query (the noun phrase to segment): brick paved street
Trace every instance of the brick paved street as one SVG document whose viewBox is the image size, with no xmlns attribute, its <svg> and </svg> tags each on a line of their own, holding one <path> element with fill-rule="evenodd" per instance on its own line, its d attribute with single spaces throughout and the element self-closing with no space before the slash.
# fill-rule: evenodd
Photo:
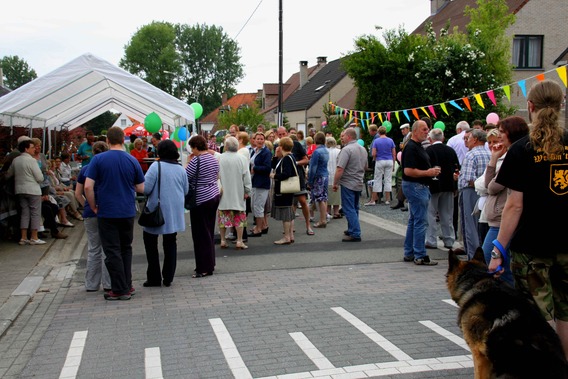
<svg viewBox="0 0 568 379">
<path fill-rule="evenodd" d="M 456 323 L 457 309 L 450 302 L 445 285 L 446 251 L 435 250 L 429 254 L 441 264 L 433 267 L 421 267 L 401 262 L 402 226 L 364 212 L 363 244 L 339 243 L 345 220 L 335 220 L 312 237 L 300 233 L 301 221 L 296 224 L 296 244 L 277 248 L 270 243 L 280 234 L 280 226 L 273 221 L 269 235 L 249 240 L 249 251 L 218 250 L 215 276 L 196 279 L 189 277 L 194 266 L 190 232 L 179 237 L 180 250 L 176 279 L 170 288 L 143 288 L 146 264 L 139 230 L 135 232 L 134 283 L 138 293 L 130 301 L 104 302 L 101 293 L 85 293 L 83 283 L 85 254 L 76 265 L 61 262 L 52 269 L 31 301 L 0 341 L 0 377 L 49 378 L 66 377 L 89 378 L 304 378 L 308 377 L 337 378 L 385 377 L 402 378 L 472 377 L 472 361 Z"/>
</svg>

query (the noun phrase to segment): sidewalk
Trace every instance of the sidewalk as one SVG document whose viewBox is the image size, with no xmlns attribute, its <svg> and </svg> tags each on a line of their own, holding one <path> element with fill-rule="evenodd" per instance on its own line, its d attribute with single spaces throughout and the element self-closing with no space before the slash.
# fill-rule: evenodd
<svg viewBox="0 0 568 379">
<path fill-rule="evenodd" d="M 44 279 L 56 264 L 80 257 L 86 244 L 83 222 L 76 220 L 74 228 L 64 228 L 63 232 L 70 236 L 64 240 L 58 240 L 51 238 L 45 239 L 47 244 L 34 246 L 28 245 L 21 246 L 11 241 L 0 240 L 0 276 L 2 280 L 0 284 L 0 337 L 3 335 L 41 286 Z"/>
</svg>

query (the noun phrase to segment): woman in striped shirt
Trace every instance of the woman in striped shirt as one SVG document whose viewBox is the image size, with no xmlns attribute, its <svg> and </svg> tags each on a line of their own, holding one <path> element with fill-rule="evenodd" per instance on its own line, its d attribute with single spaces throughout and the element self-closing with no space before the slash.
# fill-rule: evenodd
<svg viewBox="0 0 568 379">
<path fill-rule="evenodd" d="M 192 150 L 189 162 L 186 167 L 186 171 L 190 188 L 196 192 L 196 202 L 197 206 L 190 211 L 190 218 L 192 235 L 196 265 L 195 273 L 192 277 L 197 278 L 212 275 L 215 267 L 215 252 L 214 235 L 216 216 L 216 212 L 219 204 L 220 198 L 219 188 L 217 182 L 219 171 L 219 164 L 217 160 L 208 150 L 207 142 L 204 137 L 200 135 L 196 135 L 190 139 L 189 144 Z"/>
</svg>

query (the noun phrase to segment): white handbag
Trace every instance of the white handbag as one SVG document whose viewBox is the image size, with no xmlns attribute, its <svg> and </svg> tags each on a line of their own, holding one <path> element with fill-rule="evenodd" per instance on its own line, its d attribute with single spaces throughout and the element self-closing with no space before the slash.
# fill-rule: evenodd
<svg viewBox="0 0 568 379">
<path fill-rule="evenodd" d="M 293 166 L 297 176 L 293 176 L 281 181 L 280 184 L 280 193 L 285 194 L 295 193 L 300 192 L 300 178 L 299 178 L 297 169 L 294 160 L 292 160 L 293 162 Z"/>
</svg>

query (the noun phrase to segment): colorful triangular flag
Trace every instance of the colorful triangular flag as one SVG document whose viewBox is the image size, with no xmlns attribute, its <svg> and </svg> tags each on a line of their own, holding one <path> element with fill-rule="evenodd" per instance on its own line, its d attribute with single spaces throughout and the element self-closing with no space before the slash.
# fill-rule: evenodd
<svg viewBox="0 0 568 379">
<path fill-rule="evenodd" d="M 468 98 L 467 97 L 463 97 L 462 100 L 466 106 L 469 110 L 470 112 L 472 111 L 470 103 Z"/>
<path fill-rule="evenodd" d="M 489 90 L 488 92 L 487 90 L 487 95 L 495 107 L 497 105 L 496 102 L 495 93 L 494 95 L 494 90 Z"/>
<path fill-rule="evenodd" d="M 524 97 L 526 98 L 527 94 L 526 89 L 526 80 L 520 80 L 518 83 L 518 84 L 522 91 Z"/>
<path fill-rule="evenodd" d="M 563 82 L 566 87 L 568 87 L 567 80 L 567 76 L 568 66 L 564 66 L 562 67 L 558 67 L 556 70 L 559 76 Z"/>
<path fill-rule="evenodd" d="M 435 109 L 433 105 L 429 105 L 428 108 L 429 109 L 431 114 L 432 114 L 434 118 L 437 118 L 435 111 Z"/>
<path fill-rule="evenodd" d="M 450 104 L 456 108 L 461 111 L 463 111 L 463 108 L 457 104 L 455 100 L 452 100 L 448 102 L 450 103 Z"/>
<path fill-rule="evenodd" d="M 508 98 L 509 102 L 511 101 L 511 94 L 510 87 L 511 86 L 507 85 L 503 87 L 502 87 L 504 91 L 507 98 Z"/>
<path fill-rule="evenodd" d="M 485 106 L 482 99 L 480 94 L 475 94 L 474 96 L 478 104 L 484 109 L 485 109 Z"/>
</svg>

